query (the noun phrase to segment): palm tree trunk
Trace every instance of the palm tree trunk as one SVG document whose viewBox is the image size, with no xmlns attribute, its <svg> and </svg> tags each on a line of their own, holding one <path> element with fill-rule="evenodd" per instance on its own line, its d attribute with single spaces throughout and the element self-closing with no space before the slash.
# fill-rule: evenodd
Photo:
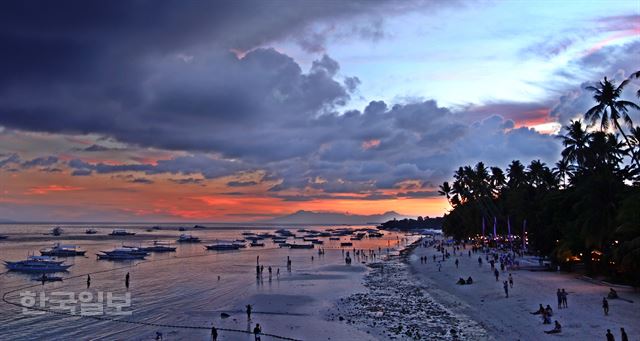
<svg viewBox="0 0 640 341">
<path fill-rule="evenodd" d="M 619 124 L 617 120 L 614 120 L 614 121 L 616 128 L 620 131 L 624 138 L 626 143 L 629 148 L 629 152 L 633 162 L 635 162 L 638 167 L 640 167 L 640 162 L 637 157 L 636 153 L 634 152 L 633 147 L 630 142 L 627 136 Z"/>
</svg>

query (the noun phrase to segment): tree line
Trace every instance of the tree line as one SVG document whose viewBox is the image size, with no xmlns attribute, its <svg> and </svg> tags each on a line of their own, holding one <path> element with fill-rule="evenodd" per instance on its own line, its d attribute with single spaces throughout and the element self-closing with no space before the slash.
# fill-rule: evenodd
<svg viewBox="0 0 640 341">
<path fill-rule="evenodd" d="M 526 165 L 517 160 L 512 161 L 504 171 L 498 167 L 488 167 L 483 163 L 458 168 L 454 173 L 452 182 L 443 182 L 438 192 L 447 198 L 452 208 L 444 217 L 443 232 L 457 239 L 473 237 L 481 233 L 483 219 L 487 220 L 487 232 L 492 232 L 494 218 L 498 223 L 498 233 L 506 234 L 507 219 L 511 226 L 513 235 L 522 235 L 525 222 L 530 251 L 550 256 L 558 263 L 566 265 L 582 263 L 589 274 L 600 274 L 640 286 L 640 127 L 633 124 L 629 110 L 640 110 L 636 103 L 621 98 L 623 90 L 633 78 L 640 78 L 639 71 L 619 84 L 606 78 L 594 86 L 586 87 L 592 92 L 595 105 L 585 113 L 583 119 L 571 121 L 558 136 L 563 146 L 560 159 L 552 166 L 535 159 Z M 640 89 L 635 95 L 640 99 Z"/>
</svg>

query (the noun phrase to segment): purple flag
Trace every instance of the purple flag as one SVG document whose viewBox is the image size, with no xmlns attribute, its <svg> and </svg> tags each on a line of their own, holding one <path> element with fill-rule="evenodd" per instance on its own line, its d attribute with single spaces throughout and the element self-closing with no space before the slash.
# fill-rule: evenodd
<svg viewBox="0 0 640 341">
<path fill-rule="evenodd" d="M 523 224 L 522 240 L 523 246 L 523 250 L 526 249 L 526 219 L 524 219 Z"/>
<path fill-rule="evenodd" d="M 497 237 L 497 231 L 496 233 L 497 225 L 497 217 L 494 216 L 494 224 L 493 229 L 494 239 L 498 238 Z"/>
</svg>

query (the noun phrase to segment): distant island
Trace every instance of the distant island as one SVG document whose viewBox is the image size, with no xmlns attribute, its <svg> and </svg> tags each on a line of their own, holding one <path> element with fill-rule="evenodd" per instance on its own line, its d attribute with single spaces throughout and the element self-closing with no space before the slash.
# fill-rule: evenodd
<svg viewBox="0 0 640 341">
<path fill-rule="evenodd" d="M 399 220 L 397 219 L 393 219 L 385 222 L 380 225 L 380 228 L 390 230 L 401 230 L 424 229 L 441 229 L 444 217 L 436 217 L 432 218 L 428 217 L 422 217 L 420 216 L 415 219 L 409 219 L 407 218 Z"/>
<path fill-rule="evenodd" d="M 366 215 L 358 215 L 346 213 L 326 212 L 319 212 L 300 210 L 292 214 L 274 218 L 269 220 L 261 221 L 262 223 L 277 224 L 348 224 L 352 225 L 371 224 L 379 224 L 388 220 L 405 218 L 406 217 L 394 211 L 389 211 L 382 214 Z"/>
</svg>

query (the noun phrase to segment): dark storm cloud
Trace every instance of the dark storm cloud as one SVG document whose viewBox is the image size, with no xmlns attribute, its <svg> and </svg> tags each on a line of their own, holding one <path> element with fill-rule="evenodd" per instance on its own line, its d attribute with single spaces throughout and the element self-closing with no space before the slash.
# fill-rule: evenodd
<svg viewBox="0 0 640 341">
<path fill-rule="evenodd" d="M 407 3 L 376 1 L 284 2 L 272 1 L 198 2 L 140 1 L 134 2 L 44 2 L 39 6 L 17 2 L 0 5 L 0 44 L 4 44 L 0 62 L 0 126 L 29 131 L 78 134 L 92 133 L 135 147 L 182 151 L 188 155 L 150 163 L 117 164 L 76 159 L 67 162 L 74 176 L 127 173 L 199 176 L 210 179 L 259 170 L 268 174 L 260 181 L 277 181 L 270 194 L 286 189 L 316 189 L 329 194 L 352 193 L 375 199 L 388 198 L 377 190 L 397 188 L 399 182 L 414 179 L 427 186 L 447 179 L 458 165 L 479 159 L 500 166 L 506 165 L 505 155 L 549 159 L 557 154 L 554 139 L 527 129 L 512 129 L 514 125 L 505 107 L 488 108 L 469 123 L 467 114 L 455 113 L 431 100 L 393 105 L 374 100 L 361 110 L 344 111 L 343 105 L 348 102 L 360 83 L 356 75 L 341 75 L 339 62 L 326 55 L 317 59 L 307 71 L 287 55 L 270 48 L 258 48 L 278 39 L 299 39 L 315 29 L 314 23 L 364 15 L 390 14 L 418 6 L 441 6 L 442 2 Z M 383 37 L 383 23 L 376 18 L 369 27 L 361 22 L 352 34 L 377 39 Z M 311 37 L 310 48 L 321 49 L 326 36 Z M 0 166 L 21 162 L 17 154 L 0 161 Z M 201 184 L 202 179 L 172 179 L 179 184 Z M 92 145 L 83 151 L 105 151 L 104 146 Z M 484 116 L 499 115 L 483 122 Z M 236 55 L 230 49 L 241 50 Z"/>
<path fill-rule="evenodd" d="M 58 162 L 58 158 L 54 156 L 49 156 L 47 157 L 39 157 L 22 163 L 21 166 L 24 168 L 30 168 L 38 166 L 42 166 L 45 167 L 50 166 Z"/>
<path fill-rule="evenodd" d="M 245 187 L 254 186 L 258 184 L 258 182 L 254 181 L 231 181 L 227 183 L 227 186 L 232 187 Z"/>
</svg>

